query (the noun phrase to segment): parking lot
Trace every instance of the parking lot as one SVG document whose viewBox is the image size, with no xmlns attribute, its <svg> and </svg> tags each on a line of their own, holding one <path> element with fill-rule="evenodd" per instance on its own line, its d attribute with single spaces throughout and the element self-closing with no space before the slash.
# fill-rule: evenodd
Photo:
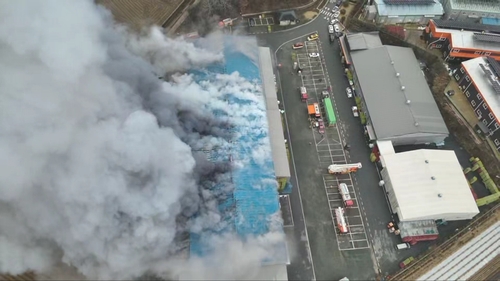
<svg viewBox="0 0 500 281">
<path fill-rule="evenodd" d="M 263 26 L 274 25 L 274 19 L 271 17 L 266 17 L 264 18 L 249 18 L 248 21 L 248 25 L 251 26 L 257 27 L 258 26 Z"/>
<path fill-rule="evenodd" d="M 336 217 L 334 212 L 335 208 L 344 207 L 341 197 L 337 188 L 340 183 L 344 183 L 348 186 L 354 205 L 345 210 L 345 217 L 349 230 L 348 234 L 336 234 L 336 239 L 339 250 L 343 251 L 348 250 L 365 249 L 370 247 L 367 236 L 366 231 L 354 188 L 356 182 L 355 175 L 332 175 L 328 174 L 327 167 L 332 164 L 345 164 L 350 163 L 349 153 L 344 150 L 344 143 L 341 129 L 341 122 L 339 119 L 337 124 L 325 128 L 325 132 L 322 134 L 316 129 L 311 126 L 320 171 L 319 172 L 323 180 L 323 184 L 328 202 L 332 221 L 335 227 L 337 226 Z M 298 65 L 302 71 L 300 77 L 302 84 L 307 90 L 309 96 L 307 102 L 309 104 L 319 102 L 324 121 L 326 120 L 325 111 L 320 100 L 322 91 L 330 89 L 331 87 L 330 79 L 324 63 L 321 45 L 314 41 L 306 41 L 303 48 L 295 51 Z M 333 95 L 329 94 L 329 95 L 335 105 Z M 313 53 L 318 53 L 318 55 L 309 55 Z"/>
</svg>

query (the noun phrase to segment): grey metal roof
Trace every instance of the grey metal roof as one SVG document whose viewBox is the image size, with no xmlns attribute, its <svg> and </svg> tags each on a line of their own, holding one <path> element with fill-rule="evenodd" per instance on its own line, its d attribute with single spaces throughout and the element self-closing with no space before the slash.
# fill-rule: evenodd
<svg viewBox="0 0 500 281">
<path fill-rule="evenodd" d="M 396 16 L 435 16 L 444 14 L 443 5 L 437 0 L 433 0 L 434 3 L 429 5 L 416 5 L 412 4 L 404 5 L 389 5 L 382 0 L 375 0 L 374 2 L 377 7 L 378 14 L 381 16 L 389 16 L 387 17 Z"/>
<path fill-rule="evenodd" d="M 297 20 L 297 16 L 294 10 L 290 10 L 288 11 L 284 11 L 280 13 L 279 20 L 281 21 L 288 20 L 293 21 Z"/>
<path fill-rule="evenodd" d="M 364 50 L 379 47 L 383 45 L 380 39 L 378 31 L 374 31 L 372 32 L 360 33 L 348 34 L 347 37 L 347 43 L 348 41 L 350 51 Z"/>
<path fill-rule="evenodd" d="M 377 139 L 381 140 L 393 137 L 418 133 L 449 134 L 447 128 L 428 86 L 412 49 L 408 48 L 385 45 L 377 48 L 354 52 L 351 55 L 356 73 L 367 108 Z"/>
<path fill-rule="evenodd" d="M 273 70 L 270 49 L 266 47 L 259 47 L 259 63 L 264 94 L 265 96 L 268 124 L 269 135 L 271 146 L 271 151 L 274 164 L 275 174 L 278 177 L 291 177 L 288 157 L 286 151 L 283 124 L 279 110 L 275 84 L 274 85 Z"/>
</svg>

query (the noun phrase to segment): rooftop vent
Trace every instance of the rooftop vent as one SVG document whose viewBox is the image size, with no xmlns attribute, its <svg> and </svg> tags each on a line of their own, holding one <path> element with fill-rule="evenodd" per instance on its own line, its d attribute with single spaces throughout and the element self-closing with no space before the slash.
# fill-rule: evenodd
<svg viewBox="0 0 500 281">
<path fill-rule="evenodd" d="M 416 122 L 415 121 L 414 126 L 418 127 L 420 125 L 418 124 L 420 123 Z M 427 164 L 427 161 L 426 162 Z"/>
<path fill-rule="evenodd" d="M 438 193 L 438 197 L 441 198 L 442 196 L 442 194 L 440 193 Z"/>
<path fill-rule="evenodd" d="M 412 101 L 408 99 L 407 101 L 406 99 L 406 104 L 410 104 L 411 102 Z"/>
<path fill-rule="evenodd" d="M 394 61 L 391 61 L 391 65 L 394 65 Z"/>
<path fill-rule="evenodd" d="M 403 90 L 405 90 L 405 86 L 401 86 L 401 90 L 405 91 Z"/>
<path fill-rule="evenodd" d="M 431 180 L 435 180 L 436 178 L 433 176 L 431 176 Z"/>
<path fill-rule="evenodd" d="M 396 73 L 396 77 L 399 77 L 400 75 L 400 73 Z"/>
<path fill-rule="evenodd" d="M 429 161 L 427 160 L 425 160 L 425 163 L 429 163 Z"/>
</svg>

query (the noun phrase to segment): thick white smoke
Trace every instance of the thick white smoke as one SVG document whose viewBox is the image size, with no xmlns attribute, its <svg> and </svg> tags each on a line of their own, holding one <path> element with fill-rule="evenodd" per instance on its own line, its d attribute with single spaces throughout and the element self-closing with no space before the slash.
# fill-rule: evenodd
<svg viewBox="0 0 500 281">
<path fill-rule="evenodd" d="M 198 279 L 213 279 L 217 277 L 250 279 L 260 260 L 269 254 L 264 250 L 270 242 L 282 237 L 273 235 L 244 243 L 232 236 L 222 239 L 227 244 L 207 260 L 193 258 L 189 262 L 169 259 L 169 255 L 176 250 L 175 236 L 181 232 L 201 230 L 220 223 L 216 205 L 216 195 L 200 191 L 200 179 L 206 177 L 213 181 L 223 181 L 227 178 L 222 167 L 210 163 L 192 151 L 228 146 L 228 140 L 221 129 L 227 120 L 214 119 L 210 110 L 217 109 L 238 112 L 234 119 L 238 126 L 247 126 L 249 130 L 263 130 L 262 108 L 230 108 L 219 98 L 228 93 L 239 93 L 241 98 L 251 100 L 258 89 L 256 85 L 241 78 L 236 74 L 219 76 L 216 84 L 197 84 L 187 75 L 177 75 L 168 83 L 158 80 L 153 73 L 183 70 L 220 60 L 222 56 L 178 40 L 167 39 L 155 28 L 146 39 L 125 35 L 123 28 L 116 29 L 108 12 L 98 7 L 90 0 L 61 1 L 57 0 L 2 0 L 0 7 L 0 271 L 17 274 L 27 270 L 46 271 L 59 260 L 61 251 L 63 262 L 76 267 L 89 278 L 110 279 L 128 279 L 150 270 L 184 275 Z M 255 147 L 256 158 L 269 157 L 267 146 L 264 142 L 261 148 Z M 260 116 L 257 124 L 249 124 L 245 116 Z M 190 217 L 196 212 L 201 214 L 195 221 Z"/>
</svg>

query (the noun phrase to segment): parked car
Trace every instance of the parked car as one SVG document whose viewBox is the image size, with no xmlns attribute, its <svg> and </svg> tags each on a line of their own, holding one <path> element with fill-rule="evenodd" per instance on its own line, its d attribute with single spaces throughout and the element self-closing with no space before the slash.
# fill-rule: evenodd
<svg viewBox="0 0 500 281">
<path fill-rule="evenodd" d="M 410 243 L 399 243 L 401 244 L 397 244 L 396 247 L 397 250 L 407 249 L 411 248 L 411 247 Z"/>
<path fill-rule="evenodd" d="M 319 37 L 319 35 L 317 34 L 313 34 L 307 37 L 308 42 L 309 41 L 313 41 L 318 39 Z"/>
<path fill-rule="evenodd" d="M 359 117 L 359 114 L 357 106 L 352 106 L 352 113 L 354 117 Z"/>
<path fill-rule="evenodd" d="M 333 25 L 328 25 L 328 31 L 330 34 L 334 33 L 334 29 Z"/>
<path fill-rule="evenodd" d="M 341 29 L 338 24 L 335 24 L 334 26 L 334 30 L 336 33 L 340 33 L 341 31 Z"/>
<path fill-rule="evenodd" d="M 338 11 L 334 13 L 333 16 L 334 18 L 338 18 L 340 15 L 340 11 L 339 13 Z"/>
<path fill-rule="evenodd" d="M 319 53 L 309 53 L 309 57 L 312 58 L 318 58 L 319 57 Z"/>
<path fill-rule="evenodd" d="M 329 92 L 327 90 L 323 90 L 322 93 L 322 98 L 326 98 L 329 97 Z"/>
<path fill-rule="evenodd" d="M 332 19 L 330 23 L 332 25 L 333 25 L 339 22 L 339 20 L 337 19 Z"/>
<path fill-rule="evenodd" d="M 353 96 L 353 95 L 352 91 L 350 87 L 347 87 L 346 90 L 346 94 L 348 98 L 352 98 Z"/>
<path fill-rule="evenodd" d="M 300 49 L 304 47 L 304 43 L 300 42 L 293 44 L 292 47 L 294 49 Z"/>
<path fill-rule="evenodd" d="M 421 30 L 425 30 L 426 26 L 418 26 L 418 28 L 416 29 Z"/>
<path fill-rule="evenodd" d="M 318 131 L 320 134 L 324 134 L 325 132 L 325 128 L 324 121 L 322 119 L 318 119 Z"/>
</svg>

